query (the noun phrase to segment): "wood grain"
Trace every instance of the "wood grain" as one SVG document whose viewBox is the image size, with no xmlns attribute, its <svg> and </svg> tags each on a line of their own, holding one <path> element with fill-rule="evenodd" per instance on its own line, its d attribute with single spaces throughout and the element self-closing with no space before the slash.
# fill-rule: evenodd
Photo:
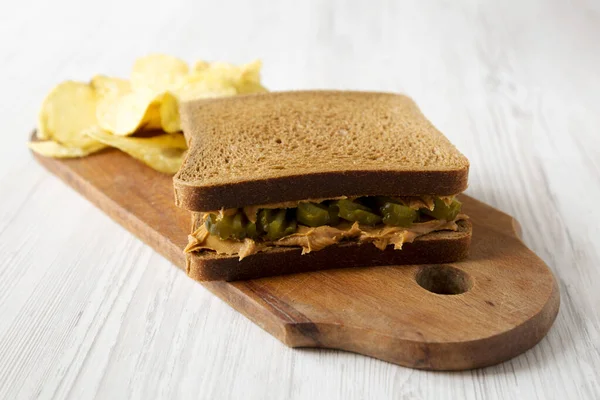
<svg viewBox="0 0 600 400">
<path fill-rule="evenodd" d="M 271 334 L 290 347 L 322 347 L 352 351 L 409 367 L 436 370 L 459 370 L 487 366 L 512 358 L 533 346 L 544 337 L 556 317 L 559 306 L 559 294 L 555 279 L 545 264 L 526 247 L 516 235 L 515 221 L 506 214 L 464 195 L 464 212 L 470 215 L 474 232 L 469 260 L 451 264 L 338 269 L 234 282 L 202 282 L 203 285 Z M 190 214 L 174 205 L 171 177 L 157 172 L 116 150 L 107 150 L 90 157 L 65 161 L 36 156 L 39 162 L 73 187 L 111 217 L 182 269 L 186 266 L 182 256 L 190 227 Z M 455 295 L 433 293 L 426 288 L 442 293 L 456 291 Z"/>
<path fill-rule="evenodd" d="M 167 5 L 138 1 L 105 0 L 95 9 L 78 0 L 29 0 L 5 2 L 0 18 L 2 61 L 0 78 L 2 119 L 0 155 L 0 399 L 168 399 L 441 399 L 600 399 L 600 214 L 600 149 L 598 139 L 600 92 L 598 38 L 600 34 L 600 10 L 595 0 L 480 1 L 476 2 L 379 0 L 342 2 L 311 0 L 198 1 L 172 0 Z M 24 145 L 43 98 L 54 85 L 65 79 L 88 80 L 97 73 L 127 77 L 135 58 L 155 51 L 177 55 L 191 62 L 198 59 L 246 62 L 261 57 L 265 84 L 272 90 L 323 88 L 396 91 L 412 96 L 428 118 L 471 160 L 468 194 L 514 216 L 522 225 L 523 241 L 549 265 L 557 279 L 561 295 L 561 309 L 549 335 L 530 351 L 498 366 L 457 373 L 435 373 L 406 368 L 349 352 L 288 348 L 210 293 L 38 165 Z"/>
</svg>

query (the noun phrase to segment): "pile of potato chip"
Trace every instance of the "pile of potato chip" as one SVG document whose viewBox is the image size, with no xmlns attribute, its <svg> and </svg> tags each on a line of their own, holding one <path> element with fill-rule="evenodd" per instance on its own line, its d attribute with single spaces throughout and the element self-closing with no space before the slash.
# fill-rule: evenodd
<svg viewBox="0 0 600 400">
<path fill-rule="evenodd" d="M 115 147 L 159 171 L 173 174 L 179 169 L 187 146 L 181 131 L 179 115 L 179 102 L 195 99 L 219 97 L 267 91 L 260 83 L 260 61 L 238 66 L 225 63 L 198 61 L 190 68 L 186 62 L 175 57 L 156 54 L 138 59 L 135 63 L 129 80 L 101 75 L 94 76 L 89 83 L 69 81 L 64 82 L 55 87 L 44 100 L 39 114 L 37 130 L 37 140 L 28 144 L 33 151 L 45 156 L 62 158 L 83 157 L 108 147 Z M 159 135 L 148 137 L 131 137 L 136 134 L 149 131 L 164 131 Z"/>
</svg>

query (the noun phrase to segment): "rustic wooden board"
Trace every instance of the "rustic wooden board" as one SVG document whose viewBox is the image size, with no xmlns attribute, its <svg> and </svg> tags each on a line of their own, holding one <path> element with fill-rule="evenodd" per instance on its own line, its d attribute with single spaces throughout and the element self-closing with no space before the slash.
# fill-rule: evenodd
<svg viewBox="0 0 600 400">
<path fill-rule="evenodd" d="M 357 352 L 408 367 L 437 370 L 459 370 L 491 365 L 511 358 L 529 349 L 544 337 L 556 317 L 559 307 L 559 294 L 555 279 L 545 264 L 522 243 L 518 236 L 518 223 L 509 216 L 468 196 L 463 196 L 464 209 L 473 221 L 473 237 L 470 257 L 467 261 L 445 265 L 423 265 L 343 269 L 267 278 L 233 283 L 217 282 L 201 283 L 207 288 L 285 344 L 292 347 L 323 347 Z M 154 171 L 116 150 L 108 150 L 83 159 L 57 160 L 36 156 L 39 162 L 87 198 L 112 218 L 179 267 L 185 269 L 183 250 L 191 222 L 188 213 L 174 206 L 171 177 Z M 420 285 L 440 293 L 467 290 L 461 294 L 436 294 Z"/>
</svg>

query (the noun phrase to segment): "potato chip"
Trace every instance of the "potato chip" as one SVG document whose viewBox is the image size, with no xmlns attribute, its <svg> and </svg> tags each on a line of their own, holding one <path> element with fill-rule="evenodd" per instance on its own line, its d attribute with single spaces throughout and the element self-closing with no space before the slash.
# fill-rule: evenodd
<svg viewBox="0 0 600 400">
<path fill-rule="evenodd" d="M 116 135 L 123 136 L 130 135 L 140 130 L 152 130 L 161 129 L 161 124 L 160 107 L 164 95 L 158 95 L 148 90 L 144 90 L 122 94 L 117 96 L 108 96 L 99 100 L 96 112 L 98 124 L 101 128 Z"/>
<path fill-rule="evenodd" d="M 192 71 L 198 72 L 206 69 L 210 67 L 211 64 L 209 62 L 200 60 L 194 63 L 192 67 Z"/>
<path fill-rule="evenodd" d="M 267 92 L 268 90 L 258 82 L 246 81 L 237 85 L 236 89 L 238 94 L 242 94 L 259 93 Z"/>
<path fill-rule="evenodd" d="M 71 147 L 65 146 L 53 141 L 49 140 L 47 141 L 28 142 L 28 147 L 35 152 L 47 157 L 62 158 L 72 158 L 83 157 L 94 153 L 107 147 L 104 143 L 95 142 L 84 148 L 76 147 Z"/>
<path fill-rule="evenodd" d="M 260 71 L 263 63 L 259 60 L 246 64 L 240 67 L 241 71 L 240 79 L 236 82 L 235 86 L 239 94 L 254 93 L 265 92 L 268 90 L 263 86 L 261 85 L 260 78 Z"/>
<path fill-rule="evenodd" d="M 179 103 L 177 98 L 171 93 L 167 92 L 162 97 L 159 111 L 160 115 L 160 123 L 163 130 L 168 133 L 173 133 L 181 131 L 179 111 Z"/>
<path fill-rule="evenodd" d="M 95 89 L 97 95 L 100 99 L 108 97 L 124 95 L 125 94 L 131 92 L 131 85 L 129 81 L 125 79 L 113 77 L 109 77 L 104 75 L 97 75 L 92 78 L 90 85 Z"/>
<path fill-rule="evenodd" d="M 87 148 L 97 142 L 82 134 L 82 131 L 97 124 L 96 113 L 97 96 L 93 88 L 85 83 L 70 81 L 66 81 L 55 87 L 44 100 L 38 117 L 37 138 L 42 139 L 49 139 L 69 147 Z"/>
<path fill-rule="evenodd" d="M 112 135 L 104 130 L 97 129 L 91 129 L 86 132 L 92 138 L 107 145 L 117 148 L 124 152 L 141 161 L 152 168 L 161 172 L 172 174 L 176 173 L 181 165 L 187 146 L 183 134 L 165 134 L 148 138 L 126 137 Z"/>
<path fill-rule="evenodd" d="M 156 93 L 162 93 L 182 86 L 189 71 L 189 68 L 186 62 L 175 57 L 159 54 L 155 54 L 137 59 L 133 67 L 131 75 L 131 85 L 134 91 L 148 89 Z"/>
<path fill-rule="evenodd" d="M 253 82 L 260 83 L 260 71 L 262 67 L 262 63 L 259 59 L 254 61 L 238 67 L 241 73 L 241 81 L 248 82 Z"/>
<path fill-rule="evenodd" d="M 196 85 L 200 82 L 205 82 L 207 89 L 214 85 L 235 89 L 236 93 L 246 93 L 263 92 L 267 90 L 260 84 L 260 71 L 262 64 L 259 60 L 247 64 L 239 66 L 231 65 L 233 64 L 214 62 L 216 63 L 208 63 L 200 61 L 196 63 L 187 78 L 188 85 L 192 84 Z"/>
<path fill-rule="evenodd" d="M 187 101 L 197 99 L 231 96 L 232 96 L 237 94 L 237 90 L 232 86 L 224 82 L 216 81 L 192 81 L 181 88 L 174 91 L 174 93 L 180 101 Z"/>
<path fill-rule="evenodd" d="M 231 64 L 214 62 L 207 65 L 207 67 L 195 69 L 189 73 L 186 79 L 186 83 L 203 81 L 210 82 L 215 82 L 225 86 L 233 86 L 233 83 L 239 79 L 241 75 L 239 72 L 237 67 Z"/>
</svg>

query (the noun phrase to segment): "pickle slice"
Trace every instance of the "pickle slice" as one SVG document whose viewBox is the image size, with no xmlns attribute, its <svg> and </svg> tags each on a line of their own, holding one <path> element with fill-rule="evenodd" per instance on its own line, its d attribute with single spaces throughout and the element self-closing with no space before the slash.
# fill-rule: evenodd
<svg viewBox="0 0 600 400">
<path fill-rule="evenodd" d="M 233 237 L 240 240 L 242 240 L 246 237 L 245 220 L 244 222 L 245 217 L 243 213 L 238 211 L 235 215 L 232 216 L 232 221 Z"/>
<path fill-rule="evenodd" d="M 293 214 L 294 212 L 291 208 L 289 211 L 285 209 L 261 209 L 258 213 L 256 225 L 256 236 L 264 236 L 269 240 L 273 241 L 296 232 L 297 228 L 297 223 Z"/>
<path fill-rule="evenodd" d="M 217 236 L 223 240 L 228 239 L 235 236 L 235 232 L 233 220 L 233 216 L 226 216 L 219 220 L 215 214 L 211 214 L 206 221 L 206 227 L 210 234 Z"/>
<path fill-rule="evenodd" d="M 332 203 L 328 205 L 329 220 L 329 225 L 334 226 L 338 225 L 339 221 L 339 207 L 334 203 Z"/>
<path fill-rule="evenodd" d="M 286 220 L 286 209 L 278 209 L 274 214 L 271 221 L 268 224 L 266 232 L 267 238 L 271 240 L 276 240 L 284 236 L 285 236 L 285 230 L 287 225 Z"/>
<path fill-rule="evenodd" d="M 421 209 L 420 212 L 424 214 L 428 215 L 439 220 L 451 221 L 455 219 L 459 213 L 462 207 L 462 203 L 455 199 L 453 201 L 450 205 L 446 205 L 441 199 L 435 197 L 434 202 L 434 208 L 432 211 L 427 209 Z"/>
<path fill-rule="evenodd" d="M 383 218 L 371 211 L 371 209 L 363 205 L 356 202 L 345 199 L 337 200 L 336 204 L 339 210 L 339 217 L 348 221 L 355 222 L 359 222 L 360 224 L 371 225 L 375 225 L 381 222 Z"/>
<path fill-rule="evenodd" d="M 368 225 L 376 225 L 382 222 L 382 217 L 372 212 L 368 211 L 361 210 L 357 210 L 352 213 L 352 219 L 349 221 L 356 221 L 361 224 Z"/>
<path fill-rule="evenodd" d="M 248 230 L 249 224 L 244 214 L 240 210 L 236 214 L 225 216 L 220 219 L 214 214 L 210 214 L 205 223 L 206 228 L 211 235 L 217 236 L 223 240 L 232 239 L 242 240 L 250 235 Z M 254 236 L 256 233 L 256 228 L 254 225 Z"/>
<path fill-rule="evenodd" d="M 297 221 L 292 215 L 291 219 L 289 213 L 288 216 L 288 222 L 286 227 L 284 231 L 284 236 L 287 236 L 292 234 L 296 232 L 297 230 Z"/>
<path fill-rule="evenodd" d="M 246 236 L 249 238 L 254 239 L 258 237 L 259 235 L 257 224 L 253 222 L 248 222 L 248 224 L 246 226 Z"/>
<path fill-rule="evenodd" d="M 386 202 L 380 209 L 383 216 L 383 223 L 387 225 L 409 227 L 416 219 L 418 214 L 416 210 L 414 210 L 409 207 L 399 204 L 392 202 Z"/>
<path fill-rule="evenodd" d="M 329 224 L 330 222 L 330 214 L 328 209 L 325 205 L 313 203 L 304 202 L 298 204 L 296 211 L 296 218 L 298 222 L 304 225 L 311 227 L 316 227 Z"/>
<path fill-rule="evenodd" d="M 273 217 L 273 210 L 271 209 L 261 209 L 258 214 L 257 217 L 257 230 L 262 234 L 268 233 L 267 232 L 269 223 L 272 221 Z"/>
<path fill-rule="evenodd" d="M 213 232 L 215 228 L 214 227 L 215 223 L 216 225 L 217 218 L 215 214 L 209 214 L 206 220 L 205 221 L 205 226 L 208 232 L 211 234 L 215 235 L 216 233 Z"/>
</svg>

